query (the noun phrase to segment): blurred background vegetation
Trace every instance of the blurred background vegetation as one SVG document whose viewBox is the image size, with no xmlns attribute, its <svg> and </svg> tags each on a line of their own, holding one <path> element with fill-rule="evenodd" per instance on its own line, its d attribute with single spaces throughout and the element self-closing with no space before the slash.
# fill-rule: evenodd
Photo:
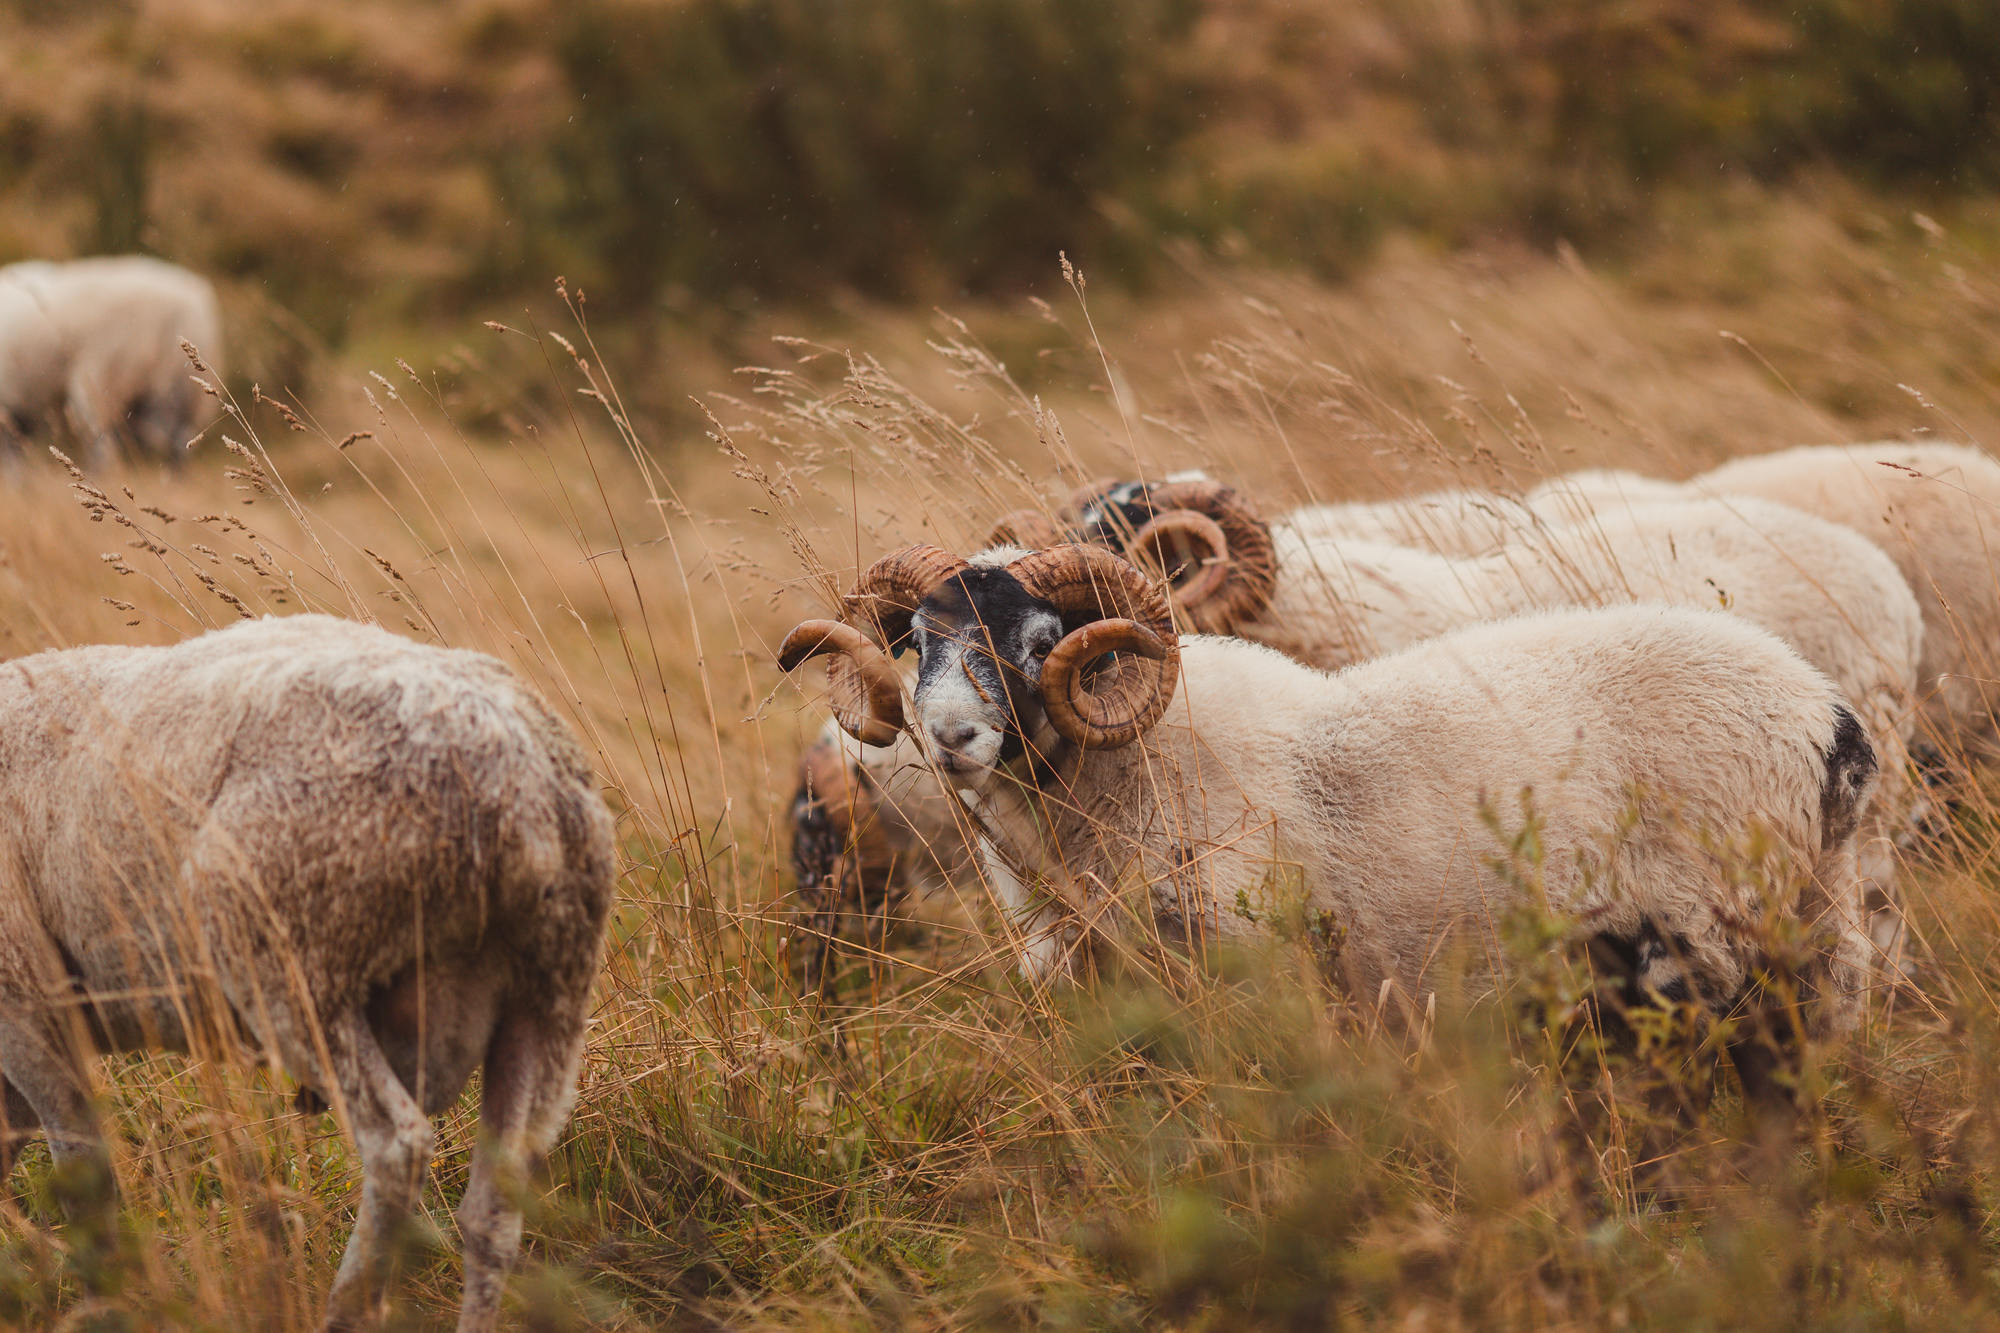
<svg viewBox="0 0 2000 1333">
<path fill-rule="evenodd" d="M 1149 291 L 1188 253 L 1348 276 L 1392 233 L 1448 250 L 1499 238 L 1614 260 L 1652 242 L 1690 194 L 1836 177 L 1915 209 L 1946 209 L 2000 185 L 2000 8 L 1982 0 L 758 0 L 359 0 L 343 5 L 227 0 L 0 0 L 0 260 L 144 248 L 226 279 L 249 314 L 320 346 L 507 311 L 563 273 L 642 351 L 673 329 L 711 337 L 748 310 L 858 298 L 929 305 L 1046 288 L 1064 250 L 1102 285 Z"/>
</svg>

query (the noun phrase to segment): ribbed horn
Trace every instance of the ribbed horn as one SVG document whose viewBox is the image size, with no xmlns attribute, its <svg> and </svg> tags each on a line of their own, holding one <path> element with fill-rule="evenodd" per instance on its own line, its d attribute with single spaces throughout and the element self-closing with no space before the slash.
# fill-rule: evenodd
<svg viewBox="0 0 2000 1333">
<path fill-rule="evenodd" d="M 1203 630 L 1211 629 L 1201 609 L 1215 598 L 1229 580 L 1229 548 L 1226 535 L 1216 520 L 1191 509 L 1173 509 L 1154 517 L 1135 534 L 1127 552 L 1136 565 L 1169 581 L 1171 599 Z"/>
<path fill-rule="evenodd" d="M 836 655 L 829 673 L 831 710 L 841 726 L 863 743 L 880 746 L 892 744 L 905 727 L 900 680 L 888 656 L 864 633 L 851 624 L 827 619 L 812 619 L 793 628 L 780 647 L 778 665 L 788 673 L 816 655 Z"/>
<path fill-rule="evenodd" d="M 1150 497 L 1155 516 L 1134 538 L 1130 548 L 1136 556 L 1151 550 L 1164 556 L 1161 541 L 1171 536 L 1190 536 L 1211 545 L 1214 535 L 1206 528 L 1170 520 L 1176 512 L 1193 513 L 1211 521 L 1224 539 L 1224 550 L 1205 562 L 1203 573 L 1175 590 L 1173 598 L 1200 632 L 1231 634 L 1240 625 L 1261 615 L 1269 604 L 1277 580 L 1276 557 L 1268 525 L 1235 489 L 1214 481 L 1172 483 L 1152 489 Z M 1163 558 L 1162 568 L 1172 568 Z"/>
<path fill-rule="evenodd" d="M 863 571 L 845 602 L 846 620 L 853 624 L 874 626 L 880 630 L 879 644 L 893 654 L 908 635 L 916 607 L 940 584 L 966 567 L 965 560 L 935 545 L 917 544 L 883 557 Z"/>
<path fill-rule="evenodd" d="M 1057 644 L 1043 664 L 1040 686 L 1049 721 L 1064 738 L 1083 748 L 1116 748 L 1131 743 L 1160 720 L 1178 684 L 1178 645 L 1166 596 L 1140 569 L 1098 546 L 1071 544 L 1037 552 L 1011 564 L 1008 571 L 1032 594 L 1052 603 L 1070 624 L 1082 623 Z M 1091 669 L 1113 652 L 1121 656 L 1107 671 Z"/>
</svg>

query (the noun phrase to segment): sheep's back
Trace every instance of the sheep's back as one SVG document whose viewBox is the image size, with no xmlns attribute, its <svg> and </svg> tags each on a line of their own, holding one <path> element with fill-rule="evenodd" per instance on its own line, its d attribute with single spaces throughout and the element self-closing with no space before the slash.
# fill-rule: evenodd
<svg viewBox="0 0 2000 1333">
<path fill-rule="evenodd" d="M 1183 691 L 1122 783 L 1088 769 L 1078 786 L 1103 797 L 1093 814 L 1152 844 L 1154 882 L 1171 883 L 1176 861 L 1195 868 L 1219 930 L 1243 912 L 1277 907 L 1258 896 L 1287 877 L 1349 932 L 1348 977 L 1364 993 L 1386 976 L 1421 985 L 1443 938 L 1470 924 L 1487 941 L 1519 889 L 1493 867 L 1533 811 L 1536 853 L 1512 868 L 1542 880 L 1554 904 L 1615 931 L 1637 931 L 1643 913 L 1714 924 L 1717 906 L 1744 911 L 1755 885 L 1725 882 L 1702 843 L 1745 838 L 1753 826 L 1791 855 L 1788 866 L 1812 871 L 1824 853 L 1821 796 L 1842 702 L 1830 683 L 1772 635 L 1727 616 L 1645 605 L 1536 615 L 1474 627 L 1329 676 L 1240 641 L 1191 637 L 1183 643 Z M 1692 941 L 1725 982 L 1742 968 L 1720 937 Z"/>
<path fill-rule="evenodd" d="M 1893 560 L 1919 601 L 1924 620 L 1922 687 L 1930 698 L 1931 728 L 1939 739 L 1950 741 L 1956 728 L 1970 726 L 1978 743 L 1992 748 L 1997 729 L 1989 687 L 2000 651 L 2000 580 L 1995 573 L 1995 555 L 2000 549 L 2000 464 L 1975 448 L 1938 444 L 1885 443 L 1847 446 L 1805 446 L 1734 460 L 1692 480 L 1690 488 L 1709 495 L 1747 495 L 1778 501 L 1851 528 L 1878 545 Z"/>
<path fill-rule="evenodd" d="M 512 937 L 538 954 L 565 955 L 558 937 L 590 938 L 609 900 L 610 823 L 580 750 L 545 705 L 494 659 L 416 645 L 378 630 L 321 616 L 253 622 L 164 649 L 93 648 L 26 658 L 0 669 L 0 719 L 8 734 L 10 829 L 33 830 L 17 850 L 42 918 L 81 962 L 101 953 L 103 972 L 130 971 L 135 949 L 151 969 L 178 970 L 203 957 L 225 972 L 261 969 L 274 954 L 294 960 L 320 1004 L 337 1003 L 417 957 Z"/>
</svg>

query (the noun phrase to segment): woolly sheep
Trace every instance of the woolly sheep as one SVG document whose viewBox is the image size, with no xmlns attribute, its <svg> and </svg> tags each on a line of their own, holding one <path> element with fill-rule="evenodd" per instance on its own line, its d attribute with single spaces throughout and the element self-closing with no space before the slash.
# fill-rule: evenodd
<svg viewBox="0 0 2000 1333">
<path fill-rule="evenodd" d="M 1782 502 L 1852 528 L 1885 550 L 1917 595 L 1924 619 L 1924 642 L 1920 665 L 1920 738 L 1930 750 L 1990 761 L 2000 759 L 2000 595 L 1995 553 L 2000 549 L 2000 464 L 1975 448 L 1943 444 L 1880 443 L 1848 446 L 1806 446 L 1735 460 L 1691 480 L 1688 487 L 1704 494 L 1757 496 Z"/>
<path fill-rule="evenodd" d="M 1280 523 L 1265 536 L 1231 491 L 1159 488 L 1154 495 L 1189 512 L 1159 506 L 1130 542 L 1161 564 L 1172 562 L 1162 535 L 1185 535 L 1206 548 L 1204 568 L 1174 592 L 1178 607 L 1197 628 L 1238 634 L 1313 666 L 1333 669 L 1467 625 L 1520 611 L 1650 600 L 1695 608 L 1726 609 L 1779 636 L 1829 676 L 1853 704 L 1883 752 L 1885 779 L 1866 825 L 1862 861 L 1878 950 L 1886 962 L 1900 954 L 1901 916 L 1894 908 L 1895 844 L 1915 814 L 1906 777 L 1923 632 L 1919 604 L 1892 560 L 1866 539 L 1836 524 L 1775 503 L 1743 498 L 1624 504 L 1570 527 L 1548 526 L 1488 555 L 1458 559 L 1398 545 L 1307 537 Z"/>
<path fill-rule="evenodd" d="M 968 819 L 954 795 L 941 786 L 917 744 L 903 734 L 887 747 L 864 746 L 830 718 L 817 739 L 800 757 L 797 786 L 790 811 L 793 869 L 808 917 L 805 974 L 807 990 L 819 993 L 829 981 L 828 956 L 844 912 L 858 914 L 869 934 L 879 938 L 909 893 L 937 890 L 961 878 L 972 866 L 974 851 L 968 836 Z"/>
<path fill-rule="evenodd" d="M 58 263 L 26 262 L 0 267 L 0 445 L 15 448 L 35 426 L 65 413 L 81 438 L 86 458 L 99 463 L 108 457 L 115 433 L 125 431 L 145 454 L 172 460 L 193 431 L 200 400 L 181 342 L 194 344 L 209 367 L 217 366 L 222 353 L 220 316 L 214 289 L 207 280 L 183 268 L 150 258 L 126 256 Z"/>
<path fill-rule="evenodd" d="M 1538 517 L 1520 502 L 1482 491 L 1455 488 L 1386 501 L 1308 505 L 1291 511 L 1277 523 L 1308 540 L 1372 541 L 1455 555 L 1477 554 L 1505 545 L 1517 532 L 1535 527 Z M 1075 538 L 1121 548 L 1120 536 L 1128 536 L 1152 517 L 1154 498 L 1163 490 L 1193 491 L 1220 485 L 1199 469 L 1171 474 L 1158 483 L 1102 478 L 1076 490 L 1058 516 L 1065 521 L 1055 522 L 1039 510 L 1021 510 L 1003 516 L 988 539 L 988 545 L 1019 544 L 1036 548 Z"/>
<path fill-rule="evenodd" d="M 1409 1002 L 1439 983 L 1430 968 L 1454 938 L 1491 963 L 1489 925 L 1519 893 L 1486 864 L 1482 806 L 1510 816 L 1516 799 L 1532 793 L 1549 904 L 1587 924 L 1609 956 L 1624 959 L 1631 997 L 1694 1001 L 1715 1012 L 1747 1001 L 1765 957 L 1744 926 L 1770 905 L 1807 926 L 1815 945 L 1802 984 L 1813 1031 L 1842 1031 L 1854 1021 L 1865 954 L 1851 843 L 1876 767 L 1866 733 L 1832 684 L 1774 637 L 1738 618 L 1657 606 L 1534 615 L 1466 629 L 1331 676 L 1241 639 L 1174 635 L 1165 594 L 1137 569 L 1098 547 L 1076 545 L 965 562 L 932 546 L 886 556 L 861 576 L 842 621 L 807 621 L 787 636 L 781 666 L 834 652 L 862 679 L 866 713 L 843 719 L 859 730 L 904 724 L 902 693 L 884 650 L 908 641 L 920 651 L 910 728 L 954 784 L 976 793 L 991 855 L 987 872 L 1023 938 L 1023 968 L 1038 975 L 1057 971 L 1072 938 L 1065 918 L 1102 919 L 1114 885 L 1143 882 L 1159 926 L 1210 939 L 1254 932 L 1272 880 L 1295 867 L 1308 911 L 1330 913 L 1343 939 L 1337 968 L 1351 994 L 1370 1000 L 1387 987 Z M 1719 868 L 1710 837 L 1773 849 L 1770 898 Z M 1742 1049 L 1737 1062 L 1752 1093 L 1771 1092 L 1765 1055 Z"/>
<path fill-rule="evenodd" d="M 1894 731 L 1910 711 L 1925 626 L 1915 596 L 1892 560 L 1872 543 L 1835 523 L 1777 503 L 1745 498 L 1634 503 L 1575 525 L 1551 525 L 1485 556 L 1455 558 L 1398 544 L 1318 537 L 1284 522 L 1266 527 L 1232 489 L 1212 483 L 1204 487 L 1160 487 L 1128 506 L 1129 537 L 1101 539 L 1152 563 L 1186 569 L 1172 593 L 1176 606 L 1196 629 L 1249 637 L 1308 664 L 1329 670 L 1478 621 L 1525 610 L 1649 600 L 1733 611 L 1785 639 L 1864 707 L 1872 725 Z"/>
<path fill-rule="evenodd" d="M 24 1132 L 40 1127 L 57 1157 L 108 1162 L 90 1099 L 87 1056 L 112 1049 L 186 1049 L 247 1040 L 333 1106 L 357 1141 L 364 1173 L 358 1217 L 329 1297 L 330 1328 L 371 1318 L 386 1290 L 392 1233 L 417 1200 L 434 1142 L 431 1124 L 483 1062 L 482 1135 L 458 1218 L 466 1249 L 461 1331 L 491 1329 L 522 1227 L 515 1191 L 569 1116 L 614 877 L 613 828 L 586 761 L 566 727 L 504 665 L 481 654 L 421 646 L 368 626 L 314 615 L 246 622 L 168 647 L 101 646 L 37 654 L 0 665 L 0 1068 L 10 1129 L 0 1168 Z"/>
</svg>

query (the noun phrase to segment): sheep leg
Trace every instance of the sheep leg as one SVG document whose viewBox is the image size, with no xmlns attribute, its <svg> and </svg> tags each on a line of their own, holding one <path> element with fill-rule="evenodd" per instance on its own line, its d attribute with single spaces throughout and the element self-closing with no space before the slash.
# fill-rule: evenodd
<svg viewBox="0 0 2000 1333">
<path fill-rule="evenodd" d="M 511 1001 L 497 1023 L 485 1064 L 480 1117 L 481 1135 L 468 1186 L 457 1215 L 464 1248 L 464 1288 L 458 1333 L 483 1333 L 496 1327 L 506 1279 L 517 1257 L 522 1231 L 521 1193 L 528 1187 L 530 1175 L 558 1136 L 571 1108 L 583 1042 L 584 1005 L 529 1005 Z"/>
<path fill-rule="evenodd" d="M 434 1139 L 433 1128 L 389 1064 L 363 1014 L 353 1011 L 327 1024 L 324 1035 L 330 1060 L 326 1085 L 336 1089 L 363 1163 L 363 1187 L 358 1216 L 329 1295 L 327 1330 L 350 1329 L 380 1314 L 396 1258 L 397 1230 L 412 1212 L 430 1160 Z"/>
<path fill-rule="evenodd" d="M 1753 1010 L 1742 1022 L 1736 1034 L 1731 1037 L 1726 1047 L 1741 1084 L 1745 1105 L 1759 1123 L 1773 1128 L 1794 1123 L 1799 1112 L 1796 1089 L 1801 1069 L 1801 1057 L 1795 1043 L 1785 1040 L 1785 1015 Z"/>
<path fill-rule="evenodd" d="M 7 1086 L 6 1110 L 11 1124 L 20 1104 L 28 1112 L 27 1124 L 38 1124 L 49 1139 L 51 1152 L 58 1163 L 93 1162 L 102 1164 L 104 1181 L 109 1181 L 109 1158 L 91 1102 L 87 1080 L 77 1060 L 70 1056 L 46 1025 L 27 1023 L 0 1023 L 0 1069 L 4 1069 Z"/>
<path fill-rule="evenodd" d="M 68 1222 L 69 1238 L 85 1285 L 94 1290 L 114 1276 L 110 1269 L 118 1254 L 117 1193 L 109 1152 L 99 1128 L 79 1047 L 63 1039 L 70 1034 L 61 1019 L 46 1015 L 42 1021 L 16 1020 L 0 1024 L 0 1065 L 6 1084 L 5 1109 L 9 1124 L 8 1142 L 0 1151 L 0 1165 L 10 1166 L 18 1138 L 26 1136 L 13 1128 L 41 1125 L 58 1168 L 52 1182 Z"/>
<path fill-rule="evenodd" d="M 800 889 L 807 905 L 800 933 L 804 941 L 804 960 L 803 977 L 805 994 L 822 1000 L 829 992 L 832 974 L 832 958 L 839 929 L 841 899 L 840 880 L 832 877 L 831 881 Z"/>
<path fill-rule="evenodd" d="M 4 1088 L 4 1098 L 0 1098 L 0 1107 L 4 1107 L 4 1121 L 0 1121 L 0 1182 L 9 1176 L 18 1148 L 40 1128 L 40 1121 L 32 1106 L 11 1082 L 0 1077 L 0 1088 Z"/>
<path fill-rule="evenodd" d="M 182 448 L 191 430 L 191 415 L 181 396 L 156 391 L 140 400 L 128 420 L 128 426 L 138 447 L 145 456 L 173 463 L 181 462 Z"/>
<path fill-rule="evenodd" d="M 80 359 L 73 368 L 67 385 L 65 401 L 73 429 L 77 432 L 82 463 L 90 468 L 103 467 L 115 460 L 115 432 L 122 414 L 104 387 L 107 376 L 103 368 Z"/>
<path fill-rule="evenodd" d="M 995 847 L 989 841 L 981 839 L 981 866 L 988 889 L 1008 923 L 1018 932 L 1017 957 L 1021 974 L 1032 981 L 1046 981 L 1066 973 L 1069 948 L 1073 941 L 1065 930 L 1062 916 L 1054 910 L 1048 896 L 1030 891 Z"/>
</svg>

